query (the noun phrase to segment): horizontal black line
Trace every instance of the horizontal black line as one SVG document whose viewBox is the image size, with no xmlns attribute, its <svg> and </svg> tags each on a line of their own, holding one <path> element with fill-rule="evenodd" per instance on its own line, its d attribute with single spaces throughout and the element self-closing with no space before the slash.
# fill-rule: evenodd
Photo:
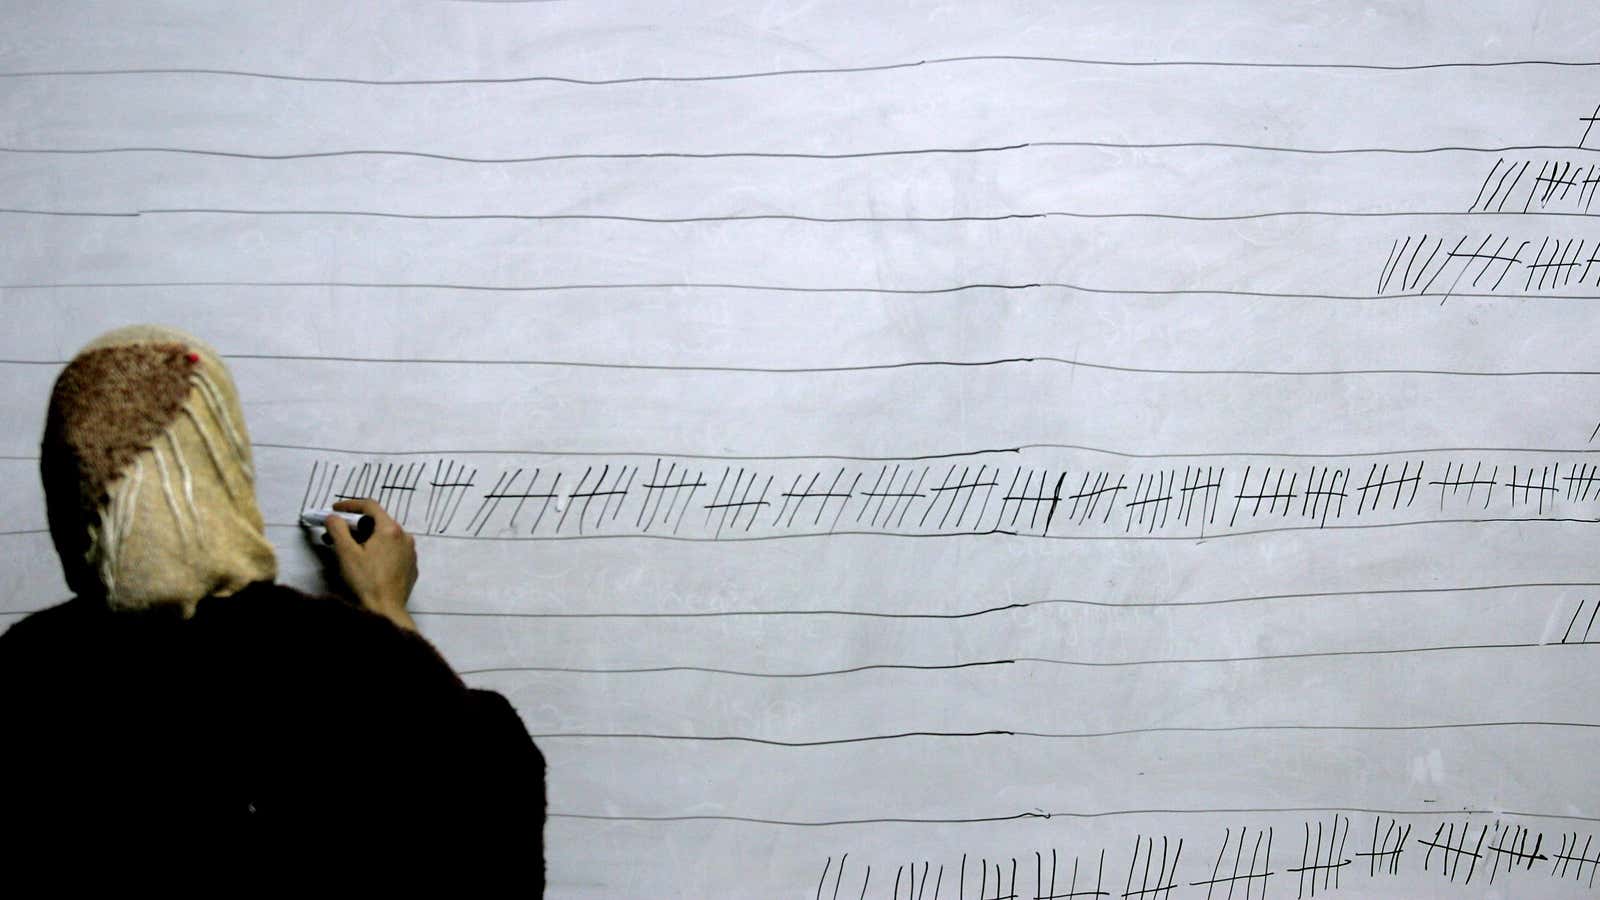
<svg viewBox="0 0 1600 900">
<path fill-rule="evenodd" d="M 1191 606 L 1211 606 L 1266 601 L 1394 595 L 1422 595 L 1539 588 L 1600 587 L 1600 582 L 1577 581 L 1573 582 L 1528 582 L 1442 587 L 1377 589 L 1266 594 L 1186 602 L 1176 601 L 1161 601 L 1126 603 L 1062 599 L 1046 599 L 1021 605 L 1067 604 L 1106 607 L 1153 608 Z"/>
<path fill-rule="evenodd" d="M 1433 525 L 1541 523 L 1594 525 L 1600 522 L 1600 518 L 1550 517 L 1500 517 L 1436 519 L 1381 523 L 1322 525 L 1314 524 L 1231 531 L 1193 535 L 1146 535 L 1142 537 L 1131 535 L 1091 536 L 1009 533 L 1013 536 L 1032 537 L 1048 540 L 1086 540 L 1091 541 L 1122 540 L 1191 541 L 1197 542 L 1271 534 L 1310 531 L 1351 531 Z"/>
<path fill-rule="evenodd" d="M 1056 218 L 1096 220 L 1109 219 L 1148 219 L 1205 222 L 1224 222 L 1293 217 L 1372 218 L 1458 217 L 1502 216 L 1523 218 L 1548 217 L 1597 218 L 1593 213 L 1531 209 L 1471 211 L 1453 210 L 1381 211 L 1291 210 L 1209 215 L 1162 212 L 1106 212 L 1050 211 L 1006 213 L 986 215 L 906 216 L 827 216 L 784 213 L 690 216 L 649 216 L 616 214 L 426 213 L 406 213 L 372 210 L 196 208 L 152 208 L 124 211 L 68 210 L 25 208 L 0 208 L 0 214 L 55 217 L 122 218 L 168 215 L 289 216 L 334 216 L 426 221 L 606 221 L 645 224 L 683 224 L 761 221 L 792 221 L 823 224 L 996 222 Z"/>
<path fill-rule="evenodd" d="M 1407 64 L 1230 61 L 1218 60 L 1125 60 L 1009 54 L 985 54 L 936 58 L 872 65 L 798 68 L 701 75 L 649 75 L 602 79 L 549 75 L 498 76 L 397 79 L 383 79 L 342 76 L 301 75 L 255 70 L 191 67 L 156 67 L 85 69 L 27 70 L 0 72 L 0 78 L 11 78 L 198 75 L 310 83 L 328 83 L 373 86 L 429 86 L 546 83 L 582 86 L 608 86 L 653 83 L 693 83 L 803 76 L 874 73 L 908 69 L 988 62 L 1015 62 L 1133 68 L 1207 67 L 1306 70 L 1355 70 L 1385 72 L 1522 67 L 1588 68 L 1600 66 L 1599 61 L 1528 59 L 1474 62 L 1467 61 Z"/>
<path fill-rule="evenodd" d="M 744 743 L 787 748 L 809 748 L 917 738 L 954 739 L 993 737 L 1013 737 L 1048 740 L 1082 740 L 1156 734 L 1202 734 L 1256 732 L 1395 732 L 1524 727 L 1568 728 L 1589 729 L 1600 728 L 1600 723 L 1528 720 L 1406 725 L 1265 725 L 1169 727 L 1157 727 L 1078 732 L 1043 732 L 1003 729 L 972 731 L 914 731 L 844 738 L 790 741 L 741 736 L 712 736 L 642 733 L 570 732 L 533 733 L 533 739 L 655 740 L 724 743 Z"/>
<path fill-rule="evenodd" d="M 1600 519 L 1534 516 L 1436 519 L 1381 523 L 1325 525 L 1313 524 L 1198 534 L 1174 534 L 1050 535 L 993 528 L 981 531 L 923 532 L 918 533 L 852 530 L 715 537 L 699 537 L 643 532 L 629 533 L 533 536 L 487 536 L 460 534 L 418 533 L 416 537 L 436 540 L 518 542 L 556 542 L 610 540 L 634 540 L 726 544 L 825 538 L 865 537 L 932 540 L 939 539 L 1005 537 L 1059 541 L 1121 542 L 1126 541 L 1202 543 L 1209 541 L 1293 532 L 1331 532 L 1439 525 L 1490 524 L 1598 524 Z M 267 523 L 268 528 L 302 529 L 297 523 Z"/>
<path fill-rule="evenodd" d="M 1450 145 L 1410 148 L 1372 147 L 1315 148 L 1214 141 L 1118 142 L 1084 140 L 1080 141 L 1029 141 L 1009 144 L 967 147 L 945 147 L 824 153 L 783 151 L 719 151 L 709 152 L 663 151 L 596 153 L 571 153 L 508 157 L 479 157 L 410 150 L 378 149 L 354 149 L 274 154 L 171 146 L 125 146 L 78 148 L 0 146 L 0 153 L 36 155 L 95 155 L 152 153 L 266 161 L 282 161 L 370 156 L 412 158 L 471 164 L 532 164 L 562 161 L 672 159 L 697 160 L 734 159 L 757 159 L 828 160 L 998 153 L 1041 148 L 1074 148 L 1124 150 L 1158 150 L 1213 149 L 1305 155 L 1422 155 L 1453 152 L 1496 154 L 1539 151 L 1598 152 L 1600 148 L 1543 144 L 1491 146 Z"/>
<path fill-rule="evenodd" d="M 1114 661 L 1097 661 L 1028 657 L 1018 657 L 1007 661 L 1014 663 L 1032 663 L 1075 667 L 1112 668 L 1160 665 L 1216 664 L 1304 659 L 1414 654 L 1476 650 L 1511 650 L 1578 645 L 1544 644 L 1525 642 L 1513 643 L 1492 643 L 1373 649 L 1308 651 L 1228 657 L 1184 658 L 1162 658 Z"/>
<path fill-rule="evenodd" d="M 613 618 L 674 619 L 773 616 L 829 616 L 896 619 L 959 620 L 1019 609 L 1057 605 L 1135 609 L 1201 607 L 1267 601 L 1400 595 L 1420 595 L 1554 588 L 1597 588 L 1600 582 L 1586 581 L 1527 582 L 1421 588 L 1394 588 L 1253 595 L 1210 600 L 1180 601 L 1114 602 L 1053 598 L 1009 604 L 960 613 L 921 613 L 826 609 L 706 611 L 698 612 L 521 612 L 463 611 L 408 609 L 412 616 L 552 619 L 609 619 Z M 38 609 L 0 611 L 0 615 L 29 615 Z"/>
<path fill-rule="evenodd" d="M 571 674 L 648 674 L 687 672 L 747 677 L 790 679 L 808 678 L 850 674 L 874 670 L 913 670 L 934 671 L 1008 665 L 1015 661 L 1007 659 L 998 659 L 948 664 L 872 664 L 826 671 L 786 673 L 758 672 L 694 666 L 671 666 L 624 668 L 593 668 L 542 666 L 514 666 L 459 670 L 458 675 L 531 672 Z"/>
<path fill-rule="evenodd" d="M 28 535 L 49 534 L 49 528 L 34 528 L 32 529 L 26 529 L 6 530 L 0 531 L 0 536 L 11 536 Z"/>
<path fill-rule="evenodd" d="M 949 818 L 892 817 L 802 821 L 726 815 L 638 816 L 549 812 L 548 818 L 597 821 L 670 822 L 713 821 L 799 827 L 822 827 L 873 824 L 977 824 L 1030 819 L 1092 819 L 1133 815 L 1242 814 L 1290 814 L 1332 812 L 1414 816 L 1493 815 L 1589 822 L 1600 822 L 1600 817 L 1473 808 L 1401 809 L 1353 807 L 1236 807 L 1232 808 L 1159 808 L 1114 810 L 1095 812 L 1031 811 L 1007 815 Z"/>
<path fill-rule="evenodd" d="M 849 455 L 828 453 L 761 455 L 702 454 L 667 451 L 581 451 L 538 449 L 480 449 L 368 450 L 312 445 L 265 442 L 252 442 L 255 448 L 334 453 L 365 456 L 462 455 L 524 455 L 590 457 L 614 456 L 756 461 L 835 460 L 874 462 L 943 459 L 1054 449 L 1088 452 L 1128 459 L 1190 459 L 1262 457 L 1307 459 L 1348 459 L 1446 453 L 1573 454 L 1579 455 L 1600 453 L 1598 448 L 1461 447 L 1419 448 L 1397 450 L 1319 453 L 1275 451 L 1235 451 L 1140 453 L 1099 448 L 1085 445 L 1036 443 L 976 450 L 890 457 Z M 0 455 L 0 460 L 38 462 L 38 455 Z"/>
<path fill-rule="evenodd" d="M 841 616 L 892 619 L 961 619 L 977 617 L 1004 610 L 1021 609 L 1034 604 L 1015 603 L 963 613 L 895 613 L 825 609 L 807 610 L 746 610 L 672 613 L 666 612 L 642 613 L 614 612 L 560 613 L 422 610 L 407 609 L 412 616 L 553 619 L 589 619 L 626 618 L 657 619 L 774 616 Z"/>
<path fill-rule="evenodd" d="M 1173 665 L 1217 664 L 1369 656 L 1402 655 L 1442 652 L 1492 650 L 1516 650 L 1549 647 L 1576 647 L 1588 645 L 1576 643 L 1491 643 L 1349 650 L 1322 650 L 1226 657 L 1180 658 L 1158 658 L 1123 660 L 1087 660 L 1058 658 L 1020 657 L 937 665 L 891 664 L 871 664 L 839 669 L 796 673 L 779 673 L 713 668 L 688 665 L 632 668 L 597 668 L 542 666 L 513 666 L 484 668 L 460 671 L 462 675 L 505 673 L 610 674 L 651 674 L 687 672 L 758 678 L 808 678 L 854 674 L 876 670 L 918 670 L 939 671 L 1018 664 L 1033 664 L 1088 668 L 1120 668 Z"/>
<path fill-rule="evenodd" d="M 35 282 L 0 284 L 0 289 L 17 290 L 189 288 L 237 287 L 242 288 L 313 289 L 427 290 L 508 293 L 538 293 L 571 291 L 691 289 L 810 294 L 868 294 L 918 296 L 940 295 L 982 290 L 1009 291 L 1060 290 L 1100 295 L 1127 296 L 1215 296 L 1259 299 L 1382 302 L 1442 298 L 1463 300 L 1570 301 L 1600 300 L 1600 294 L 1532 294 L 1443 291 L 1423 291 L 1389 294 L 1342 294 L 1273 292 L 1224 289 L 1148 289 L 1092 287 L 1063 282 L 973 283 L 927 288 L 900 288 L 853 286 L 797 286 L 702 282 L 581 283 L 533 285 L 501 285 L 437 282 L 277 281 L 244 280 L 215 281 Z"/>
<path fill-rule="evenodd" d="M 252 447 L 258 448 L 370 456 L 454 455 L 524 455 L 590 457 L 618 456 L 623 457 L 667 457 L 685 459 L 770 461 L 811 459 L 863 461 L 868 462 L 941 459 L 981 455 L 1019 453 L 1017 448 L 998 448 L 974 451 L 961 451 L 919 455 L 886 457 L 851 456 L 831 454 L 813 455 L 771 455 L 729 456 L 725 455 L 645 451 L 554 451 L 532 450 L 411 450 L 401 451 L 357 450 L 324 446 L 263 442 L 253 442 Z M 1591 451 L 1573 451 L 1600 453 L 1598 449 Z"/>
<path fill-rule="evenodd" d="M 857 456 L 827 453 L 768 455 L 697 454 L 663 451 L 578 451 L 535 449 L 429 449 L 392 451 L 255 441 L 252 447 L 287 450 L 372 456 L 451 455 L 522 455 L 590 457 L 606 456 L 765 461 L 780 460 L 841 460 L 874 462 L 937 459 L 998 454 L 1015 454 L 1031 450 L 1073 450 L 1132 459 L 1172 459 L 1254 457 L 1336 459 L 1450 453 L 1600 454 L 1600 448 L 1444 447 L 1337 453 L 1304 453 L 1273 451 L 1231 451 L 1140 453 L 1064 443 L 1033 443 L 1002 447 L 919 455 L 883 456 Z"/>
<path fill-rule="evenodd" d="M 1446 447 L 1350 452 L 1281 452 L 1275 451 L 1138 453 L 1096 448 L 1085 445 L 1050 443 L 1017 444 L 1016 452 L 1048 449 L 1077 450 L 1127 458 L 1144 459 L 1172 459 L 1234 457 L 1269 457 L 1326 459 L 1384 457 L 1419 454 L 1479 452 L 1486 453 L 1524 453 L 1563 454 L 1597 452 L 1579 448 L 1566 450 L 1550 448 L 1470 447 Z"/>
<path fill-rule="evenodd" d="M 826 154 L 816 153 L 740 151 L 736 152 L 685 152 L 577 153 L 514 157 L 472 157 L 410 150 L 362 149 L 273 154 L 180 147 L 140 146 L 90 148 L 46 148 L 0 147 L 0 153 L 39 155 L 91 155 L 153 153 L 267 161 L 280 161 L 371 156 L 413 158 L 472 164 L 527 164 L 577 160 L 706 159 L 749 158 L 826 160 L 929 155 L 990 153 L 1022 149 L 1031 145 L 1025 143 L 958 148 L 919 148 L 900 150 Z M 1577 149 L 1549 147 L 1532 149 Z"/>
<path fill-rule="evenodd" d="M 1600 582 L 1525 582 L 1451 587 L 1378 589 L 1270 594 L 1192 601 L 1115 602 L 1069 599 L 1046 599 L 1015 603 L 958 613 L 906 613 L 833 609 L 743 610 L 687 612 L 525 612 L 408 610 L 414 616 L 552 619 L 607 619 L 612 618 L 679 619 L 768 616 L 831 616 L 896 619 L 961 620 L 1007 611 L 1055 605 L 1135 609 L 1201 607 L 1267 601 L 1400 595 L 1421 595 L 1538 588 L 1600 587 Z"/>
<path fill-rule="evenodd" d="M 957 293 L 974 290 L 1028 290 L 1043 287 L 1040 283 L 1017 284 L 975 283 L 939 288 L 907 289 L 848 287 L 835 288 L 699 282 L 659 282 L 528 285 L 494 285 L 434 282 L 222 281 L 149 281 L 145 282 L 45 282 L 0 284 L 0 288 L 16 290 L 245 287 L 266 288 L 337 288 L 385 290 L 404 289 L 499 292 L 503 293 L 608 290 L 712 289 L 788 293 L 872 293 L 922 295 Z M 1503 295 L 1507 298 L 1527 299 L 1521 295 Z M 1452 297 L 1465 297 L 1469 295 L 1456 293 Z"/>
<path fill-rule="evenodd" d="M 921 360 L 887 363 L 830 366 L 784 367 L 618 363 L 587 361 L 520 359 L 368 357 L 289 354 L 231 354 L 223 354 L 225 359 L 376 364 L 566 367 L 629 370 L 779 374 L 813 374 L 866 372 L 931 367 L 972 368 L 1041 364 L 1140 374 L 1300 376 L 1387 375 L 1469 376 L 1473 377 L 1600 376 L 1600 370 L 1510 370 L 1504 371 L 1396 368 L 1327 369 L 1317 370 L 1247 369 L 1220 369 L 1149 367 L 1091 362 L 1055 356 L 1020 356 L 981 360 Z M 48 361 L 0 359 L 0 364 L 29 364 L 64 365 L 66 360 Z"/>
</svg>

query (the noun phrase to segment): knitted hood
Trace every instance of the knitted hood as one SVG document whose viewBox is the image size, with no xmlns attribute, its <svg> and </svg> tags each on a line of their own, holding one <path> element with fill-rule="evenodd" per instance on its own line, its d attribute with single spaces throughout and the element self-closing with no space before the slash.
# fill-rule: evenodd
<svg viewBox="0 0 1600 900">
<path fill-rule="evenodd" d="M 113 608 L 138 609 L 171 604 L 189 614 L 203 597 L 228 595 L 253 582 L 274 579 L 277 565 L 255 498 L 252 453 L 231 375 L 213 349 L 187 334 L 155 326 L 132 326 L 107 333 L 86 345 L 59 375 L 51 396 L 41 451 L 41 467 L 51 533 L 69 585 L 79 596 L 102 599 Z"/>
</svg>

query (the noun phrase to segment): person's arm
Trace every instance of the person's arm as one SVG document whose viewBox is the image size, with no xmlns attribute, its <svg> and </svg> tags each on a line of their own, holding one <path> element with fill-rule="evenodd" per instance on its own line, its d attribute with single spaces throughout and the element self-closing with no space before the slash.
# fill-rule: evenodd
<svg viewBox="0 0 1600 900">
<path fill-rule="evenodd" d="M 339 575 L 362 607 L 384 616 L 402 628 L 415 632 L 418 628 L 405 608 L 418 576 L 418 565 L 414 538 L 373 499 L 349 499 L 335 503 L 333 509 L 372 516 L 375 521 L 373 533 L 364 543 L 355 541 L 344 519 L 331 516 L 325 525 L 337 560 Z"/>
<path fill-rule="evenodd" d="M 496 691 L 464 690 L 457 725 L 446 730 L 453 748 L 465 751 L 456 770 L 470 789 L 450 792 L 448 806 L 452 813 L 452 840 L 486 866 L 502 866 L 526 883 L 533 896 L 542 896 L 545 882 L 543 828 L 546 818 L 545 761 L 512 705 Z M 365 543 L 355 542 L 344 519 L 330 518 L 327 525 L 341 575 L 361 606 L 414 633 L 418 630 L 405 607 L 418 573 L 414 539 L 373 499 L 358 499 L 336 502 L 334 509 L 374 516 L 376 528 Z M 441 747 L 439 758 L 450 758 Z"/>
</svg>

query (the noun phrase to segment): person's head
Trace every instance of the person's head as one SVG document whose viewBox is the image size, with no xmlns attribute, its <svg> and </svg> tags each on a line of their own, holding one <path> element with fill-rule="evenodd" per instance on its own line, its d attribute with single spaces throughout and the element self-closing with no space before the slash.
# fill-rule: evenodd
<svg viewBox="0 0 1600 900">
<path fill-rule="evenodd" d="M 88 343 L 57 377 L 49 405 L 40 458 L 50 529 L 69 586 L 81 597 L 102 600 L 115 609 L 141 609 L 170 604 L 190 613 L 205 596 L 232 594 L 251 582 L 274 579 L 277 565 L 255 499 L 252 453 L 232 379 L 220 358 L 209 346 L 182 332 L 155 326 L 133 326 L 109 332 Z"/>
</svg>

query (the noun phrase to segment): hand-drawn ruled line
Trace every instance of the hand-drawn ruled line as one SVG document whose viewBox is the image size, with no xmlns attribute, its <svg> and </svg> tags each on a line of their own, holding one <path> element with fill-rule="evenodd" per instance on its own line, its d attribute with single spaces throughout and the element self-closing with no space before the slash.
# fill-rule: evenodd
<svg viewBox="0 0 1600 900">
<path fill-rule="evenodd" d="M 1056 218 L 1090 220 L 1113 219 L 1143 219 L 1202 222 L 1226 222 L 1301 217 L 1314 218 L 1450 218 L 1495 216 L 1583 218 L 1589 215 L 1585 210 L 1562 211 L 1542 208 L 1522 210 L 1370 210 L 1292 209 L 1219 214 L 1186 213 L 1167 211 L 1113 211 L 1047 210 L 976 214 L 917 215 L 820 215 L 785 212 L 687 216 L 652 216 L 617 213 L 515 213 L 507 212 L 427 213 L 353 209 L 275 209 L 215 207 L 143 208 L 128 210 L 74 210 L 0 206 L 0 215 L 76 218 L 136 218 L 170 216 L 348 217 L 425 221 L 598 221 L 640 224 L 689 224 L 758 221 L 790 221 L 820 224 L 921 223 L 929 224 L 1018 221 Z M 1441 239 L 1435 241 L 1434 254 L 1441 247 Z M 1425 262 L 1417 280 L 1428 268 Z M 1576 185 L 1575 181 L 1558 183 Z"/>
<path fill-rule="evenodd" d="M 1092 660 L 1037 657 L 1021 657 L 926 665 L 882 663 L 804 673 L 777 673 L 722 669 L 696 666 L 668 666 L 637 668 L 591 668 L 544 666 L 508 666 L 463 670 L 458 674 L 518 673 L 623 674 L 690 672 L 761 678 L 800 678 L 834 676 L 884 669 L 929 670 L 955 670 L 979 667 L 1031 664 L 1086 668 L 1118 668 L 1165 665 L 1227 664 L 1256 662 L 1469 651 L 1514 650 L 1563 646 L 1528 642 L 1515 643 L 1492 643 L 1347 650 L 1320 650 L 1221 657 L 1183 657 L 1118 660 Z"/>
<path fill-rule="evenodd" d="M 1128 541 L 1200 543 L 1207 541 L 1246 538 L 1309 531 L 1366 531 L 1427 526 L 1532 524 L 1549 525 L 1595 525 L 1596 519 L 1565 517 L 1502 517 L 1418 520 L 1360 524 L 1286 526 L 1232 531 L 1205 535 L 1079 534 L 1065 535 L 1028 534 L 1002 529 L 960 532 L 843 531 L 760 534 L 725 537 L 704 536 L 700 537 L 655 533 L 641 533 L 527 536 L 502 535 L 477 537 L 462 534 L 428 533 L 416 535 L 433 540 L 510 541 L 651 540 L 691 543 L 791 541 L 824 538 L 863 538 L 941 540 L 956 538 L 1023 538 L 1058 541 L 1104 542 Z M 267 522 L 267 528 L 296 529 L 300 527 L 297 522 Z"/>
<path fill-rule="evenodd" d="M 1424 155 L 1456 152 L 1497 154 L 1541 151 L 1596 152 L 1599 148 L 1544 144 L 1489 146 L 1446 145 L 1426 147 L 1348 147 L 1322 148 L 1215 141 L 1123 142 L 1083 141 L 1029 141 L 1002 145 L 825 152 L 771 151 L 650 151 L 599 153 L 574 153 L 497 157 L 480 157 L 413 150 L 372 148 L 273 153 L 172 146 L 40 147 L 0 146 L 0 152 L 18 155 L 83 155 L 162 154 L 267 161 L 284 161 L 354 157 L 414 158 L 468 164 L 507 165 L 589 160 L 692 159 L 761 159 L 834 160 L 942 155 L 985 154 L 1056 148 L 1081 148 L 1119 150 L 1227 150 L 1321 156 L 1354 155 Z"/>
<path fill-rule="evenodd" d="M 1157 808 L 1114 810 L 1094 812 L 1066 811 L 1030 811 L 999 815 L 943 818 L 923 817 L 888 817 L 822 820 L 792 820 L 711 814 L 656 816 L 578 813 L 551 811 L 548 818 L 596 821 L 656 822 L 661 823 L 711 821 L 791 827 L 829 827 L 880 824 L 977 824 L 1036 819 L 1093 819 L 1145 815 L 1283 814 L 1327 812 L 1419 816 L 1495 815 L 1570 821 L 1597 822 L 1600 818 L 1580 815 L 1481 809 L 1386 809 L 1355 807 L 1271 807 L 1235 808 Z"/>
<path fill-rule="evenodd" d="M 219 288 L 422 290 L 510 293 L 659 289 L 691 289 L 811 294 L 939 295 L 984 290 L 1011 291 L 1060 290 L 1111 296 L 1213 296 L 1292 301 L 1317 300 L 1383 303 L 1413 299 L 1442 298 L 1497 300 L 1600 301 L 1600 294 L 1545 294 L 1439 291 L 1420 291 L 1382 295 L 1260 291 L 1207 288 L 1111 288 L 1058 282 L 974 283 L 925 288 L 848 286 L 814 286 L 704 282 L 669 282 L 583 283 L 528 285 L 434 282 L 303 281 L 219 280 L 213 281 L 25 282 L 0 284 L 0 290 L 43 290 Z"/>
<path fill-rule="evenodd" d="M 1123 602 L 1049 598 L 952 613 L 917 612 L 895 612 L 836 609 L 790 609 L 669 612 L 535 612 L 511 611 L 409 610 L 412 615 L 525 618 L 705 618 L 751 616 L 841 616 L 894 619 L 934 619 L 957 620 L 1028 608 L 1067 605 L 1114 609 L 1121 608 L 1134 609 L 1202 607 L 1243 603 L 1332 598 L 1352 598 L 1383 595 L 1429 595 L 1501 590 L 1600 588 L 1600 582 L 1524 582 L 1518 583 L 1424 588 L 1402 588 L 1258 595 L 1189 601 L 1133 601 Z"/>
<path fill-rule="evenodd" d="M 1063 443 L 1028 443 L 990 448 L 917 455 L 883 456 L 856 456 L 825 452 L 797 454 L 762 455 L 704 454 L 655 450 L 610 450 L 582 451 L 534 448 L 502 449 L 475 448 L 384 450 L 262 441 L 251 441 L 254 448 L 341 454 L 369 457 L 387 456 L 479 456 L 483 455 L 577 457 L 624 457 L 698 459 L 745 461 L 804 460 L 845 460 L 871 462 L 899 462 L 949 459 L 994 454 L 1014 454 L 1039 450 L 1079 451 L 1129 459 L 1149 459 L 1154 460 L 1263 457 L 1317 459 L 1345 459 L 1446 454 L 1450 453 L 1545 454 L 1587 456 L 1600 453 L 1597 448 L 1497 447 L 1416 447 L 1404 449 L 1333 452 L 1292 452 L 1265 450 L 1135 452 L 1087 445 Z M 36 456 L 27 459 L 37 462 Z"/>
<path fill-rule="evenodd" d="M 884 663 L 810 672 L 781 673 L 740 670 L 684 665 L 678 666 L 595 668 L 548 666 L 519 666 L 491 667 L 459 670 L 460 676 L 498 673 L 552 673 L 575 674 L 655 674 L 681 672 L 691 672 L 743 677 L 793 679 L 835 676 L 878 670 L 944 671 L 1013 664 L 1014 660 L 996 659 L 944 664 L 912 664 Z"/>
<path fill-rule="evenodd" d="M 739 669 L 707 668 L 703 666 L 651 666 L 647 668 L 567 668 L 563 666 L 497 666 L 493 668 L 463 669 L 460 674 L 523 673 L 615 674 L 678 673 L 682 671 L 748 677 L 820 677 L 859 673 L 881 669 L 922 669 L 926 671 L 948 671 L 989 666 L 1027 665 L 1070 666 L 1077 668 L 1130 668 L 1136 666 L 1221 665 L 1283 660 L 1319 660 L 1343 657 L 1390 657 L 1407 653 L 1439 653 L 1460 650 L 1524 650 L 1536 647 L 1560 647 L 1560 644 L 1536 644 L 1522 641 L 1522 644 L 1445 644 L 1432 647 L 1382 647 L 1358 650 L 1303 650 L 1291 653 L 1260 653 L 1246 657 L 1161 657 L 1142 660 L 1074 660 L 1046 657 L 1014 657 L 1007 660 L 978 660 L 938 665 L 911 665 L 907 663 L 881 663 L 805 673 L 761 673 Z"/>
<path fill-rule="evenodd" d="M 931 613 L 883 613 L 840 609 L 740 610 L 721 612 L 646 613 L 642 612 L 596 612 L 592 613 L 408 610 L 412 616 L 551 619 L 620 618 L 708 618 L 729 616 L 835 616 L 901 619 L 961 619 L 1034 606 L 1043 606 L 1057 603 L 1102 607 L 1148 608 L 1153 607 L 1202 606 L 1229 603 L 1339 595 L 1339 593 L 1234 598 L 1225 600 L 1163 603 L 1117 603 L 1075 600 L 1049 600 L 1010 604 L 966 613 L 945 614 Z M 50 533 L 48 528 L 0 531 L 0 536 L 44 535 Z M 1600 583 L 1549 583 L 1522 585 L 1528 587 L 1550 587 L 1573 586 L 1600 587 Z M 42 607 L 22 610 L 0 611 L 0 615 L 24 616 L 47 609 Z M 1488 586 L 1480 588 L 1446 588 L 1441 591 L 1493 589 Z M 1414 593 L 1427 591 L 1352 592 L 1355 593 Z M 271 525 L 267 527 L 300 528 L 298 524 Z"/>
<path fill-rule="evenodd" d="M 1016 738 L 1042 740 L 1088 740 L 1156 734 L 1171 735 L 1295 732 L 1368 733 L 1515 728 L 1600 728 L 1600 723 L 1512 721 L 1399 725 L 1271 725 L 1201 726 L 1169 726 L 1085 732 L 1042 732 L 1012 729 L 993 729 L 970 731 L 946 731 L 922 730 L 848 737 L 786 740 L 739 735 L 698 735 L 630 732 L 544 732 L 531 735 L 538 739 L 622 740 L 647 740 L 722 743 L 743 743 L 780 748 L 812 748 L 887 741 L 922 739 Z"/>
<path fill-rule="evenodd" d="M 745 72 L 690 75 L 644 75 L 602 79 L 555 75 L 467 76 L 425 78 L 368 78 L 205 67 L 150 67 L 17 70 L 0 72 L 0 79 L 157 76 L 197 76 L 373 86 L 434 86 L 512 84 L 544 82 L 578 86 L 609 86 L 656 83 L 688 83 L 807 76 L 877 73 L 909 69 L 996 62 L 1101 67 L 1144 68 L 1192 67 L 1205 68 L 1252 68 L 1298 70 L 1344 70 L 1386 72 L 1523 67 L 1586 68 L 1600 67 L 1600 62 L 1580 60 L 1524 59 L 1488 61 L 1460 61 L 1408 64 L 1202 60 L 1123 60 L 1032 55 L 990 54 L 957 56 L 858 66 L 795 68 Z"/>
</svg>

